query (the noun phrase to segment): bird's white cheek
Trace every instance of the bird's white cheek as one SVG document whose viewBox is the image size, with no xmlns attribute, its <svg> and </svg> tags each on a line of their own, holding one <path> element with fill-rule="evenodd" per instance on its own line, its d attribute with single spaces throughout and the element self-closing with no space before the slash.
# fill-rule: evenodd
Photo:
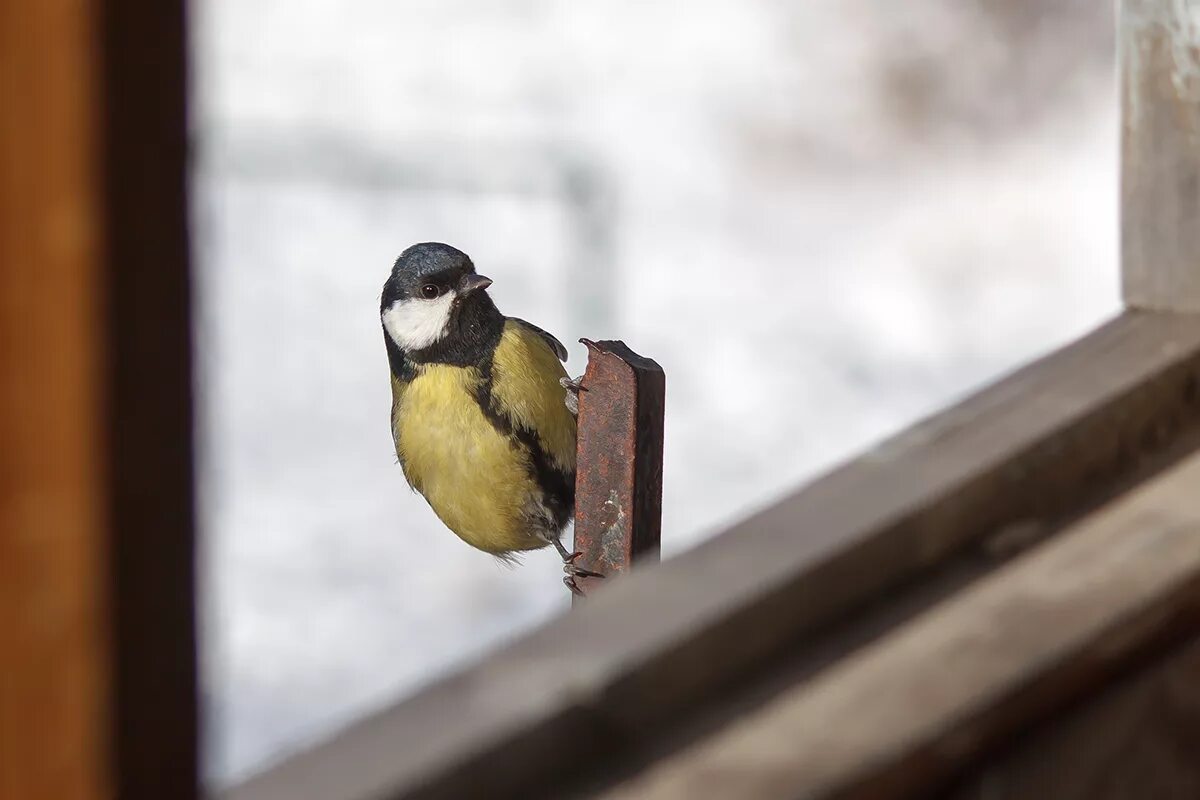
<svg viewBox="0 0 1200 800">
<path fill-rule="evenodd" d="M 403 350 L 420 350 L 430 346 L 446 335 L 455 294 L 449 291 L 439 298 L 428 300 L 416 298 L 398 301 L 383 312 L 382 319 L 385 328 L 396 344 Z"/>
</svg>

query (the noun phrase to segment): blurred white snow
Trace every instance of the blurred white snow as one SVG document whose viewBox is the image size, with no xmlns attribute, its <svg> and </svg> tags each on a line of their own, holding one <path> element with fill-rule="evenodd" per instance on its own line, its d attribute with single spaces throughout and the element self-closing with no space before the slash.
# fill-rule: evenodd
<svg viewBox="0 0 1200 800">
<path fill-rule="evenodd" d="M 388 377 L 377 313 L 379 289 L 397 252 L 415 241 L 445 240 L 471 253 L 503 311 L 535 321 L 564 339 L 619 338 L 664 365 L 668 378 L 664 551 L 669 556 L 788 491 L 829 465 L 1087 328 L 1116 310 L 1116 135 L 1110 7 L 1082 0 L 758 0 L 553 2 L 530 0 L 198 0 L 193 9 L 195 180 L 205 669 L 209 774 L 221 784 L 406 692 L 568 606 L 554 555 L 540 552 L 512 571 L 461 544 L 404 485 L 388 434 Z M 569 370 L 582 372 L 582 348 L 573 345 Z"/>
</svg>

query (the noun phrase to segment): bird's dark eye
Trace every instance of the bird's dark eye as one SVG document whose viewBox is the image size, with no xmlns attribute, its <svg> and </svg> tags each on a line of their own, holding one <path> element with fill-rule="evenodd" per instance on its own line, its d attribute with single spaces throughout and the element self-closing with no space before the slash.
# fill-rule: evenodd
<svg viewBox="0 0 1200 800">
<path fill-rule="evenodd" d="M 440 288 L 434 284 L 426 284 L 421 287 L 420 292 L 425 299 L 436 299 L 440 294 Z"/>
</svg>

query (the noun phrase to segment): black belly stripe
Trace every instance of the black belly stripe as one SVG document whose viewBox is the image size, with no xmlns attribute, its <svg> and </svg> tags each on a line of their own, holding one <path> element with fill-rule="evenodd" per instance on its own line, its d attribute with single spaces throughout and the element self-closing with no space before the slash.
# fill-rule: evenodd
<svg viewBox="0 0 1200 800">
<path fill-rule="evenodd" d="M 575 490 L 574 476 L 553 465 L 536 432 L 522 426 L 514 425 L 512 420 L 497 407 L 492 393 L 494 378 L 492 370 L 492 361 L 489 357 L 479 368 L 480 379 L 475 388 L 475 398 L 486 418 L 497 431 L 511 439 L 527 452 L 531 476 L 542 490 L 545 504 L 553 515 L 555 521 L 560 528 L 567 524 L 574 512 Z"/>
</svg>

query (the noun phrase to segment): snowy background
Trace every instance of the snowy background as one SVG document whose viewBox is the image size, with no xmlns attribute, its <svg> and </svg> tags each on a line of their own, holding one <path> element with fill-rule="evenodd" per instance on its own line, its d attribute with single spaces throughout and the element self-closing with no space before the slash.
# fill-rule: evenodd
<svg viewBox="0 0 1200 800">
<path fill-rule="evenodd" d="M 406 488 L 391 451 L 387 368 L 377 315 L 379 289 L 397 252 L 415 241 L 445 240 L 471 253 L 503 311 L 533 320 L 565 340 L 618 337 L 663 364 L 668 376 L 664 551 L 676 554 L 890 432 L 1086 329 L 1116 310 L 1116 123 L 1111 7 L 1093 0 L 611 0 L 605 3 L 514 0 L 197 0 L 193 3 L 195 184 L 201 419 L 205 683 L 209 774 L 218 784 L 244 775 L 568 608 L 555 555 L 538 552 L 513 571 L 465 547 Z M 582 372 L 582 348 L 574 345 L 569 370 Z"/>
</svg>

